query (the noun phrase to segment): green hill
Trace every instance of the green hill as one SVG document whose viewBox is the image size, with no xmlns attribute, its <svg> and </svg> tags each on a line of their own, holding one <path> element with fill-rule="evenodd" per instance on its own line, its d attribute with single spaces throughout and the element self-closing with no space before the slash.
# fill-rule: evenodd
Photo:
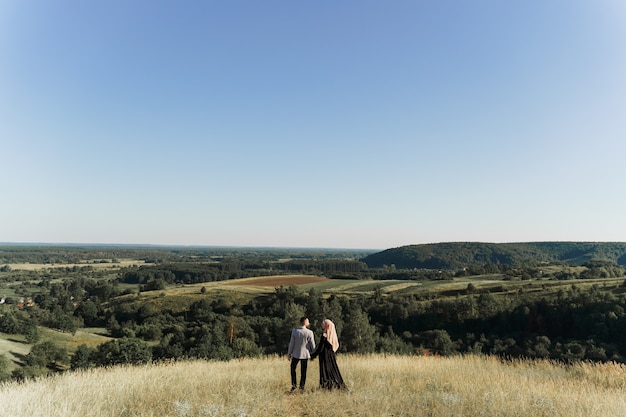
<svg viewBox="0 0 626 417">
<path fill-rule="evenodd" d="M 545 242 L 511 243 L 451 242 L 442 243 L 411 245 L 389 249 L 366 256 L 363 260 L 370 268 L 379 268 L 392 265 L 400 269 L 459 269 L 472 265 L 499 264 L 538 264 L 548 262 L 560 262 L 578 265 L 591 261 L 607 262 L 626 266 L 626 243 L 620 242 Z"/>
</svg>

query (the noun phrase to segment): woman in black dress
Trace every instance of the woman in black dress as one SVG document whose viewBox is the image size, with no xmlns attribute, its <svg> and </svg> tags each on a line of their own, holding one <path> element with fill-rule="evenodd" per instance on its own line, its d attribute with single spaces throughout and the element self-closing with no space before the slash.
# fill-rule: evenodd
<svg viewBox="0 0 626 417">
<path fill-rule="evenodd" d="M 338 388 L 342 389 L 346 388 L 336 361 L 336 352 L 339 346 L 338 339 L 334 323 L 330 319 L 325 319 L 322 323 L 323 334 L 317 348 L 311 355 L 312 360 L 319 356 L 320 383 L 320 387 L 328 389 Z"/>
</svg>

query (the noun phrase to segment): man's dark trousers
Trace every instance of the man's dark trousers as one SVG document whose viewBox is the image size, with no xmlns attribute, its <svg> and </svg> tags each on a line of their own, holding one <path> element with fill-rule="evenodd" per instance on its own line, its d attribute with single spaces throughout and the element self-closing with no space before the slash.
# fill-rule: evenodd
<svg viewBox="0 0 626 417">
<path fill-rule="evenodd" d="M 304 389 L 306 381 L 307 368 L 308 364 L 308 359 L 304 359 L 292 358 L 291 363 L 291 373 L 292 389 L 295 389 L 297 385 L 296 376 L 296 369 L 299 361 L 301 365 L 301 373 L 300 386 L 299 384 L 300 389 Z"/>
</svg>

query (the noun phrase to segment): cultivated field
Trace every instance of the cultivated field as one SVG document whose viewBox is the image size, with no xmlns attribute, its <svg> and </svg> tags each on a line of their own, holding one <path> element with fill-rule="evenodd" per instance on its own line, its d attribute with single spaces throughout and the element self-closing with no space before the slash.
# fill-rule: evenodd
<svg viewBox="0 0 626 417">
<path fill-rule="evenodd" d="M 296 286 L 305 292 L 315 288 L 325 294 L 343 294 L 347 295 L 370 294 L 379 289 L 385 294 L 409 295 L 410 294 L 443 297 L 455 297 L 467 289 L 468 284 L 472 284 L 476 290 L 493 289 L 498 293 L 515 295 L 520 291 L 528 292 L 555 293 L 561 288 L 567 288 L 574 284 L 582 289 L 593 285 L 620 286 L 624 282 L 624 278 L 578 280 L 574 281 L 508 281 L 497 277 L 457 278 L 447 281 L 364 280 L 348 279 L 332 279 L 310 275 L 279 275 L 272 276 L 248 278 L 174 286 L 170 286 L 163 290 L 146 292 L 121 296 L 120 300 L 133 299 L 154 309 L 178 312 L 189 308 L 192 303 L 204 299 L 214 300 L 218 299 L 241 303 L 248 303 L 255 297 L 274 292 L 277 287 Z"/>
<path fill-rule="evenodd" d="M 222 362 L 195 361 L 133 367 L 120 367 L 62 374 L 50 378 L 0 384 L 0 416 L 61 417 L 71 416 L 116 417 L 267 416 L 428 416 L 433 417 L 464 416 L 532 417 L 543 416 L 582 417 L 626 417 L 626 367 L 618 364 L 579 364 L 567 366 L 546 362 L 519 361 L 506 363 L 490 357 L 365 356 L 339 355 L 338 362 L 348 387 L 347 391 L 327 391 L 317 388 L 317 361 L 310 364 L 307 388 L 303 394 L 289 394 L 289 363 L 283 356 Z"/>
<path fill-rule="evenodd" d="M 124 259 L 115 261 L 109 259 L 105 260 L 94 260 L 77 263 L 10 263 L 6 265 L 15 271 L 38 271 L 59 268 L 68 268 L 89 266 L 95 269 L 119 269 L 124 267 L 137 266 L 143 265 L 145 262 L 141 260 L 129 259 Z"/>
<path fill-rule="evenodd" d="M 430 290 L 439 289 L 451 289 L 458 290 L 465 289 L 469 281 L 441 281 L 431 282 L 398 280 L 344 279 L 332 279 L 310 275 L 279 275 L 275 276 L 246 278 L 186 285 L 177 288 L 171 287 L 166 290 L 167 295 L 178 293 L 190 293 L 195 292 L 204 287 L 207 291 L 220 289 L 225 290 L 233 290 L 251 293 L 268 292 L 274 292 L 275 288 L 282 286 L 296 286 L 306 291 L 312 288 L 316 288 L 322 292 L 351 294 L 372 292 L 379 287 L 384 292 L 390 292 L 409 289 L 426 289 Z M 477 287 L 484 285 L 492 286 L 505 281 L 484 280 L 486 281 L 473 281 Z"/>
<path fill-rule="evenodd" d="M 498 292 L 517 292 L 521 290 L 529 292 L 556 292 L 559 288 L 568 287 L 574 284 L 579 287 L 584 288 L 594 285 L 611 286 L 619 286 L 624 282 L 624 278 L 580 279 L 573 281 L 539 281 L 535 280 L 523 281 L 504 280 L 501 276 L 457 278 L 452 280 L 436 281 L 378 280 L 365 279 L 361 280 L 353 279 L 332 279 L 310 275 L 279 275 L 275 276 L 247 278 L 185 285 L 176 287 L 172 286 L 163 291 L 157 291 L 141 294 L 146 297 L 188 295 L 198 294 L 203 287 L 208 294 L 220 294 L 225 291 L 230 293 L 235 292 L 251 295 L 255 295 L 274 292 L 275 288 L 282 286 L 296 286 L 305 291 L 315 288 L 324 293 L 348 294 L 371 293 L 377 289 L 389 294 L 436 294 L 440 296 L 453 296 L 467 289 L 468 284 L 472 284 L 476 290 L 489 289 Z"/>
<path fill-rule="evenodd" d="M 281 286 L 300 285 L 318 283 L 331 281 L 327 278 L 309 275 L 290 275 L 286 276 L 280 275 L 272 276 L 253 278 L 247 278 L 234 280 L 224 282 L 233 285 L 248 285 L 275 288 Z"/>
<path fill-rule="evenodd" d="M 374 291 L 377 287 L 385 290 L 392 291 L 409 287 L 420 287 L 424 284 L 417 282 L 394 280 L 382 281 L 347 279 L 331 279 L 323 277 L 310 275 L 278 275 L 274 276 L 247 278 L 192 284 L 188 284 L 181 286 L 172 286 L 162 291 L 157 291 L 142 293 L 143 298 L 186 296 L 201 298 L 197 296 L 203 288 L 207 295 L 221 295 L 225 292 L 255 295 L 274 292 L 276 288 L 281 287 L 297 286 L 305 291 L 315 288 L 322 292 L 335 293 L 366 293 Z"/>
</svg>

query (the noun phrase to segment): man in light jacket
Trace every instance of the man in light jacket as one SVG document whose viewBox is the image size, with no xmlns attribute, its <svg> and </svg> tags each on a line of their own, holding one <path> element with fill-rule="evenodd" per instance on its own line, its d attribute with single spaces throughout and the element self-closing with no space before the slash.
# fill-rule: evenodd
<svg viewBox="0 0 626 417">
<path fill-rule="evenodd" d="M 309 324 L 309 319 L 303 316 L 300 320 L 300 327 L 293 329 L 291 335 L 288 351 L 288 358 L 291 362 L 291 380 L 292 386 L 291 391 L 295 390 L 297 386 L 296 373 L 296 369 L 299 361 L 301 364 L 301 375 L 299 387 L 302 392 L 306 382 L 306 378 L 308 361 L 311 357 L 311 352 L 314 352 L 316 346 L 313 332 L 308 329 Z"/>
</svg>

